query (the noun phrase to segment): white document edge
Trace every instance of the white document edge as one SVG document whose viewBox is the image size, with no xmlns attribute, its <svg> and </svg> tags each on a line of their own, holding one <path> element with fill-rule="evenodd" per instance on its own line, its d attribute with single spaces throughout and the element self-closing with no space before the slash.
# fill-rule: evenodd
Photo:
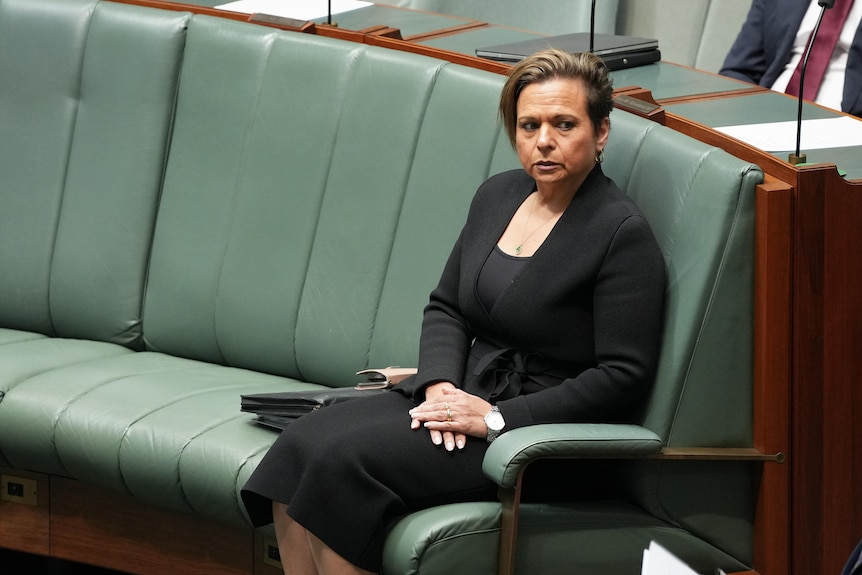
<svg viewBox="0 0 862 575">
<path fill-rule="evenodd" d="M 306 21 L 324 17 L 329 14 L 329 0 L 236 0 L 236 1 L 216 6 L 214 8 L 250 14 L 258 13 L 297 19 Z M 339 14 L 359 9 L 371 5 L 372 3 L 359 0 L 331 0 L 331 14 Z"/>
<path fill-rule="evenodd" d="M 641 575 L 698 575 L 697 573 L 669 551 L 654 541 L 651 541 L 648 549 L 644 550 L 644 554 Z"/>
<path fill-rule="evenodd" d="M 802 121 L 800 151 L 845 147 L 862 146 L 862 121 L 848 116 L 841 116 L 836 118 L 808 120 Z M 771 152 L 794 151 L 796 147 L 797 121 L 782 122 L 740 125 L 718 127 L 714 130 L 735 138 L 764 151 Z"/>
</svg>

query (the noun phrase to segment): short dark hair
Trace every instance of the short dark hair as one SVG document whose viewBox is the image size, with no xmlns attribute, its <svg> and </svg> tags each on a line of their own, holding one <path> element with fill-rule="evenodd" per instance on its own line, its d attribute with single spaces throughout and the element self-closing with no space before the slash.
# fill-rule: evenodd
<svg viewBox="0 0 862 575">
<path fill-rule="evenodd" d="M 587 111 L 596 132 L 603 119 L 608 118 L 613 107 L 613 85 L 607 67 L 601 58 L 591 53 L 572 53 L 556 49 L 550 48 L 532 54 L 513 67 L 502 90 L 499 107 L 499 114 L 511 143 L 514 147 L 516 139 L 517 103 L 523 88 L 534 83 L 540 83 L 554 79 L 571 79 L 581 81 L 587 89 Z"/>
</svg>

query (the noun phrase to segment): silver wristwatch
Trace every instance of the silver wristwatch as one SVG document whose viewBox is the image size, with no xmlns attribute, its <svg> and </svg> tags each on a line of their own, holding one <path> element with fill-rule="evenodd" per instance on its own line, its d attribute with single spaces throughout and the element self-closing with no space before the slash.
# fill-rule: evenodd
<svg viewBox="0 0 862 575">
<path fill-rule="evenodd" d="M 494 441 L 501 433 L 505 425 L 504 419 L 498 407 L 494 405 L 489 412 L 483 417 L 487 428 L 487 441 L 490 443 Z"/>
</svg>

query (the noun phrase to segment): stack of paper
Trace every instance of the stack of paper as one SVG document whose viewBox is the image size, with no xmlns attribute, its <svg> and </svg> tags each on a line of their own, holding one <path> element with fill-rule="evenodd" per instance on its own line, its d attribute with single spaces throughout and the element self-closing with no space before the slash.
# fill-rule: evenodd
<svg viewBox="0 0 862 575">
<path fill-rule="evenodd" d="M 802 151 L 810 150 L 857 146 L 862 145 L 862 122 L 847 115 L 835 118 L 808 120 L 802 122 L 800 147 Z M 716 130 L 767 152 L 794 151 L 796 146 L 797 128 L 797 121 L 717 127 Z"/>
<path fill-rule="evenodd" d="M 653 540 L 648 549 L 644 551 L 642 569 L 642 575 L 699 575 L 677 557 Z M 720 569 L 715 571 L 717 575 L 726 575 Z"/>
</svg>

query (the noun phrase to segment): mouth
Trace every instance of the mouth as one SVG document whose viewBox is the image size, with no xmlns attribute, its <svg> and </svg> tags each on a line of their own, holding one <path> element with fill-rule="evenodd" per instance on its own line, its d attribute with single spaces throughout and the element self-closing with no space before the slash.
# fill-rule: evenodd
<svg viewBox="0 0 862 575">
<path fill-rule="evenodd" d="M 549 161 L 540 161 L 533 164 L 539 170 L 551 170 L 557 168 L 559 164 Z"/>
</svg>

